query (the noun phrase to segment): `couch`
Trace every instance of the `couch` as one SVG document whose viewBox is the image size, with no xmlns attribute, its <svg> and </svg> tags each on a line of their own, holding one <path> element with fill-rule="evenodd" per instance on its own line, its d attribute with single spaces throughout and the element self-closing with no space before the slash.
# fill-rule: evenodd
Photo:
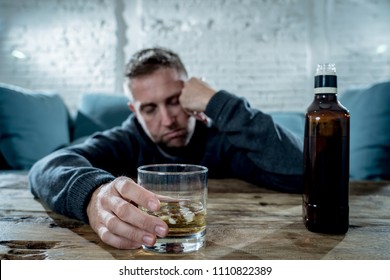
<svg viewBox="0 0 390 280">
<path fill-rule="evenodd" d="M 355 180 L 390 180 L 390 82 L 380 82 L 367 87 L 352 87 L 338 94 L 340 103 L 348 109 L 351 115 L 350 120 L 350 179 Z M 274 120 L 297 135 L 303 140 L 304 134 L 304 113 L 280 112 L 272 113 Z"/>
<path fill-rule="evenodd" d="M 71 114 L 60 96 L 55 93 L 41 93 L 5 84 L 0 84 L 0 170 L 27 170 L 39 159 L 54 150 L 80 142 L 90 135 L 97 131 L 101 131 L 121 124 L 131 113 L 127 105 L 128 100 L 125 96 L 96 93 L 81 95 L 80 105 L 75 114 Z M 339 100 L 351 112 L 350 169 L 350 178 L 358 180 L 390 180 L 390 82 L 383 82 L 364 88 L 351 88 L 339 94 Z M 303 140 L 304 132 L 304 112 L 270 112 L 275 122 L 289 130 Z"/>
<path fill-rule="evenodd" d="M 37 92 L 6 84 L 0 84 L 0 170 L 27 170 L 38 160 L 44 156 L 60 148 L 79 143 L 95 132 L 104 130 L 121 124 L 131 113 L 127 105 L 128 99 L 122 95 L 112 95 L 96 93 L 82 94 L 80 105 L 76 112 L 71 113 L 60 96 L 55 93 Z"/>
</svg>

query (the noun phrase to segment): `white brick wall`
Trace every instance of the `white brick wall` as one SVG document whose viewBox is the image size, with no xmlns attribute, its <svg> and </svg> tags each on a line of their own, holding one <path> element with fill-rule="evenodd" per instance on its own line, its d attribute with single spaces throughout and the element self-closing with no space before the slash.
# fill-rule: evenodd
<svg viewBox="0 0 390 280">
<path fill-rule="evenodd" d="M 306 49 L 301 47 L 301 42 L 307 42 L 307 34 L 299 31 L 307 29 L 306 22 L 301 20 L 306 12 L 296 5 L 297 1 L 225 1 L 221 0 L 167 1 L 153 1 L 138 1 L 142 4 L 141 31 L 143 35 L 142 46 L 159 45 L 168 45 L 179 52 L 188 66 L 190 73 L 200 76 L 205 76 L 207 81 L 219 88 L 225 88 L 248 98 L 254 106 L 264 108 L 278 107 L 283 109 L 287 106 L 296 107 L 301 105 L 302 101 L 293 97 L 297 94 L 302 97 L 307 88 L 305 84 L 305 71 L 307 55 Z"/>
<path fill-rule="evenodd" d="M 41 89 L 55 91 L 62 94 L 71 108 L 75 108 L 81 92 L 95 91 L 102 92 L 113 92 L 116 81 L 116 25 L 113 2 L 109 0 L 103 1 L 93 1 L 69 0 L 63 1 L 41 0 L 0 0 L 0 81 L 34 89 Z M 15 50 L 19 50 L 26 54 L 26 59 L 16 59 L 10 55 Z"/>
<path fill-rule="evenodd" d="M 95 0 L 0 0 L 0 82 L 11 83 L 35 89 L 47 89 L 61 93 L 71 108 L 76 109 L 80 92 L 99 92 L 118 93 L 121 89 L 123 68 L 130 55 L 139 48 L 157 45 L 169 47 L 178 52 L 182 57 L 191 75 L 204 76 L 210 84 L 217 88 L 224 88 L 248 99 L 253 105 L 266 111 L 279 110 L 304 111 L 311 100 L 314 70 L 316 63 L 330 61 L 337 63 L 340 91 L 351 85 L 364 85 L 390 79 L 390 1 L 386 0 L 188 0 Z M 12 50 L 19 50 L 27 55 L 27 59 L 17 59 L 11 56 Z"/>
</svg>

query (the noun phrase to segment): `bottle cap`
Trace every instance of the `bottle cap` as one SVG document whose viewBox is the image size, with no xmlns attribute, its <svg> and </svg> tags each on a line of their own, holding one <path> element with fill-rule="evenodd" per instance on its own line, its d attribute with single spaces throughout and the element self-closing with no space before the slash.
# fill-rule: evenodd
<svg viewBox="0 0 390 280">
<path fill-rule="evenodd" d="M 337 94 L 337 77 L 335 64 L 318 64 L 317 67 L 314 82 L 314 93 L 317 94 Z"/>
<path fill-rule="evenodd" d="M 335 64 L 318 64 L 317 67 L 316 72 L 316 76 L 319 75 L 336 75 L 336 68 Z"/>
</svg>

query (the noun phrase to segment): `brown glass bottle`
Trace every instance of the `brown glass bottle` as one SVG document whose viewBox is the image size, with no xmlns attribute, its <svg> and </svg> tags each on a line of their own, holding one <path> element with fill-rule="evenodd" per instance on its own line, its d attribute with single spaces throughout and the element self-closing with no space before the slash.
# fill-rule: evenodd
<svg viewBox="0 0 390 280">
<path fill-rule="evenodd" d="M 349 221 L 349 157 L 350 115 L 347 109 L 341 105 L 337 98 L 337 81 L 336 70 L 333 64 L 322 64 L 317 66 L 317 72 L 315 76 L 315 96 L 313 102 L 308 108 L 305 120 L 304 165 L 303 221 L 308 230 L 315 232 L 338 234 L 343 234 L 348 231 Z"/>
</svg>

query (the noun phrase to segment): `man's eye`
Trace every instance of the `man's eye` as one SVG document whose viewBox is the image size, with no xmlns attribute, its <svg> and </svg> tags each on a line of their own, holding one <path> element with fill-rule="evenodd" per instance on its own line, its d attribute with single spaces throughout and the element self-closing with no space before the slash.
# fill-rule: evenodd
<svg viewBox="0 0 390 280">
<path fill-rule="evenodd" d="M 143 107 L 141 111 L 142 111 L 142 113 L 146 114 L 150 115 L 148 114 L 153 114 L 155 112 L 156 108 L 157 107 L 151 106 L 145 106 L 147 107 Z"/>
<path fill-rule="evenodd" d="M 173 98 L 168 101 L 168 105 L 179 105 L 180 104 L 179 99 L 179 97 L 174 97 L 176 98 Z"/>
</svg>

